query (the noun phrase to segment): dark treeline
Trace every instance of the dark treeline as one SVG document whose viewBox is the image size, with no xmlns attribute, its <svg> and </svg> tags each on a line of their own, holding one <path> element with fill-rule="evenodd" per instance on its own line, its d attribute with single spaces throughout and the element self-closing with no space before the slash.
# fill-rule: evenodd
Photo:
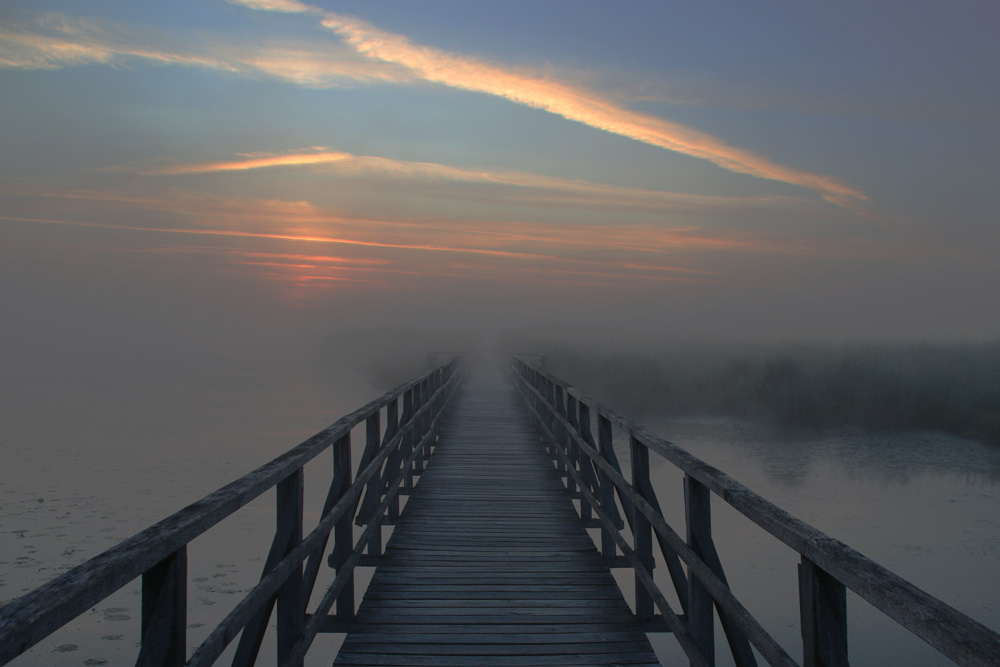
<svg viewBox="0 0 1000 667">
<path fill-rule="evenodd" d="M 876 430 L 906 430 L 933 429 L 1000 444 L 1000 341 L 985 343 L 780 344 L 663 340 L 659 341 L 620 340 L 610 337 L 586 340 L 521 335 L 507 341 L 511 349 L 544 352 L 547 369 L 620 410 L 639 418 L 650 415 L 721 415 L 765 421 L 781 427 L 806 428 L 853 426 Z"/>
</svg>

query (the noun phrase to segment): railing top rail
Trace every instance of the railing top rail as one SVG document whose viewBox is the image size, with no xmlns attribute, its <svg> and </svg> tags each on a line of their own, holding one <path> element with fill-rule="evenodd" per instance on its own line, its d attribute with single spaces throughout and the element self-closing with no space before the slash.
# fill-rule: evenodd
<svg viewBox="0 0 1000 667">
<path fill-rule="evenodd" d="M 23 641 L 33 644 L 29 637 L 45 636 L 82 613 L 206 531 L 252 501 L 302 467 L 358 425 L 435 373 L 458 362 L 460 357 L 454 356 L 417 377 L 403 383 L 340 419 L 279 456 L 142 531 L 22 596 L 0 607 L 0 659 L 7 653 L 8 648 Z"/>
<path fill-rule="evenodd" d="M 992 665 L 1000 654 L 1000 634 L 946 604 L 847 545 L 795 517 L 726 474 L 557 377 L 521 356 L 512 357 L 554 384 L 599 415 L 610 420 L 638 442 L 659 454 L 706 487 L 773 536 L 820 567 L 874 606 L 959 664 Z"/>
</svg>

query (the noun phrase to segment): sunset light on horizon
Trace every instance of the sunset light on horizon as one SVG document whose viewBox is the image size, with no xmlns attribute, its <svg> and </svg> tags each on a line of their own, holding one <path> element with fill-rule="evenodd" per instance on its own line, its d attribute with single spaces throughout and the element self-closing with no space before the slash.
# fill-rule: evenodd
<svg viewBox="0 0 1000 667">
<path fill-rule="evenodd" d="M 225 310 L 229 328 L 276 318 L 316 329 L 391 325 L 399 317 L 414 325 L 481 329 L 556 324 L 604 327 L 627 321 L 655 332 L 776 338 L 990 338 L 1000 333 L 993 286 L 1000 283 L 995 187 L 987 177 L 995 155 L 998 91 L 986 81 L 1000 59 L 987 27 L 999 14 L 988 4 L 854 3 L 780 13 L 733 4 L 725 11 L 638 3 L 623 12 L 595 3 L 307 3 L 296 0 L 235 0 L 161 5 L 9 2 L 0 13 L 0 79 L 4 90 L 0 238 L 15 341 L 32 334 L 29 320 L 55 318 L 63 307 L 100 317 L 157 321 L 158 300 L 187 303 L 188 316 L 210 328 Z"/>
<path fill-rule="evenodd" d="M 0 0 L 0 566 L 0 664 L 14 667 L 143 664 L 411 665 L 834 664 L 875 667 L 987 664 L 1000 652 L 997 553 L 1000 540 L 1000 129 L 1000 0 L 854 0 L 776 3 L 573 0 Z"/>
</svg>

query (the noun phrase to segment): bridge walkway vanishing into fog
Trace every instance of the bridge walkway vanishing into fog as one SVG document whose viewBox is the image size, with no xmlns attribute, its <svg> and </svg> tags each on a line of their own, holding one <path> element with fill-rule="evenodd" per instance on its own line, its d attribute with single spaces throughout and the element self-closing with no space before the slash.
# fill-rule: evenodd
<svg viewBox="0 0 1000 667">
<path fill-rule="evenodd" d="M 433 456 L 403 510 L 335 665 L 659 665 L 648 640 L 586 530 L 555 467 L 539 443 L 538 435 L 518 408 L 512 385 L 498 374 L 492 377 L 480 371 L 468 382 L 439 439 Z"/>
<path fill-rule="evenodd" d="M 537 665 L 658 664 L 645 632 L 670 632 L 694 667 L 712 667 L 717 650 L 728 650 L 737 666 L 798 665 L 788 652 L 798 653 L 804 666 L 847 667 L 848 589 L 957 664 L 982 667 L 1000 664 L 1000 636 L 845 545 L 797 519 L 723 473 L 519 356 L 507 360 L 511 383 L 477 370 L 461 391 L 467 368 L 461 356 L 449 359 L 344 417 L 280 456 L 38 588 L 0 607 L 0 663 L 45 664 L 52 647 L 34 646 L 128 585 L 141 594 L 137 665 L 144 667 L 204 666 L 223 661 L 236 667 L 275 662 L 280 667 L 301 667 L 308 652 L 310 664 L 363 665 Z M 781 646 L 731 592 L 714 542 L 710 508 L 713 498 L 729 505 L 802 557 L 789 582 L 798 588 L 800 646 Z M 274 534 L 258 580 L 215 626 L 188 622 L 188 544 L 258 498 L 274 490 Z M 684 537 L 665 520 L 649 475 L 651 453 L 682 473 Z M 324 502 L 306 512 L 304 466 L 320 465 L 322 453 L 330 453 Z M 608 567 L 631 569 L 634 595 L 627 604 Z M 360 607 L 356 603 L 355 569 L 357 565 L 376 567 Z M 347 634 L 336 657 L 329 643 L 312 644 L 319 633 Z M 627 469 L 623 472 L 612 438 L 615 428 L 627 441 Z M 332 582 L 316 585 L 323 561 L 333 567 Z M 393 529 L 385 549 L 383 525 Z"/>
</svg>

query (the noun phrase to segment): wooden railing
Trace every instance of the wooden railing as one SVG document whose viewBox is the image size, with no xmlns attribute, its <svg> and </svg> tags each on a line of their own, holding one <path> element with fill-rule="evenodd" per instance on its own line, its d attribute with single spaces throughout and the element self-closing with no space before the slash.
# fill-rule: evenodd
<svg viewBox="0 0 1000 667">
<path fill-rule="evenodd" d="M 657 616 L 674 634 L 693 666 L 715 665 L 714 612 L 718 615 L 736 666 L 757 665 L 751 645 L 771 666 L 797 664 L 730 591 L 712 536 L 710 501 L 713 493 L 802 556 L 798 576 L 804 666 L 840 667 L 848 665 L 846 592 L 848 588 L 959 665 L 983 667 L 1000 665 L 1000 635 L 923 591 L 839 541 L 802 522 L 723 473 L 521 357 L 510 358 L 510 373 L 571 492 L 581 497 L 581 518 L 595 516 L 601 529 L 601 552 L 609 559 L 623 558 L 635 571 L 635 614 L 643 621 Z M 649 479 L 650 451 L 684 472 L 686 539 L 682 539 L 666 522 Z M 652 577 L 654 538 L 667 567 L 680 609 L 673 610 Z M 624 476 L 612 445 L 613 425 L 623 430 L 630 440 L 630 480 Z M 622 534 L 621 512 L 629 522 L 631 541 Z"/>
<path fill-rule="evenodd" d="M 283 667 L 299 666 L 318 631 L 342 630 L 355 614 L 353 570 L 363 556 L 377 557 L 382 553 L 381 526 L 386 513 L 390 520 L 399 516 L 399 491 L 410 489 L 437 438 L 438 429 L 462 378 L 462 360 L 456 356 L 419 377 L 402 385 L 344 417 L 277 458 L 31 592 L 0 607 L 0 664 L 5 664 L 132 581 L 141 577 L 141 645 L 136 665 L 164 667 L 213 664 L 233 640 L 239 635 L 233 665 L 254 665 L 272 612 L 277 607 L 277 663 Z M 187 653 L 187 545 L 193 540 L 273 487 L 276 494 L 276 530 L 259 581 L 189 657 Z M 329 448 L 333 453 L 333 477 L 317 527 L 303 537 L 303 466 Z M 329 560 L 337 574 L 310 615 L 306 613 L 331 532 L 334 540 Z M 365 422 L 365 447 L 355 475 L 351 466 L 351 429 Z M 365 527 L 356 541 L 352 522 Z"/>
</svg>

